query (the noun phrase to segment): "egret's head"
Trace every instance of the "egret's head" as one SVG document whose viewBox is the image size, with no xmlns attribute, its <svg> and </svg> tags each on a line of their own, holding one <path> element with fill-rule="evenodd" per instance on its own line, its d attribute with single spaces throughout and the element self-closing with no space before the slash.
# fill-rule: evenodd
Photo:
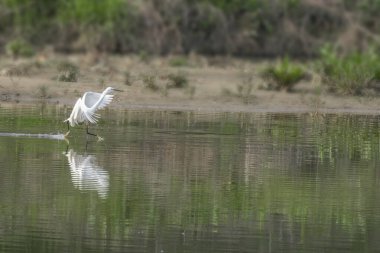
<svg viewBox="0 0 380 253">
<path fill-rule="evenodd" d="M 107 94 L 112 92 L 115 91 L 123 92 L 123 90 L 118 89 L 111 87 L 107 87 L 105 91 Z"/>
</svg>

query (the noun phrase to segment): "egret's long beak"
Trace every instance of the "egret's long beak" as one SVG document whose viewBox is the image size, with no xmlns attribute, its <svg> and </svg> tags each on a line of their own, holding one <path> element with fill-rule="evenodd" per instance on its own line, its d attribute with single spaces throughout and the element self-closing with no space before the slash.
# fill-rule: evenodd
<svg viewBox="0 0 380 253">
<path fill-rule="evenodd" d="M 117 89 L 113 89 L 114 91 L 123 92 L 125 91 L 123 90 Z"/>
</svg>

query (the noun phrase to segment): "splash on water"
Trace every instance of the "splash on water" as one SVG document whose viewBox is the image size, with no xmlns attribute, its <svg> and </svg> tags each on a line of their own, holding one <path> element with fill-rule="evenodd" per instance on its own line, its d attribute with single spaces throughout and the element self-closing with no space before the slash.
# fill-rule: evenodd
<svg viewBox="0 0 380 253">
<path fill-rule="evenodd" d="M 0 133 L 0 137 L 20 137 L 37 138 L 47 139 L 60 140 L 65 140 L 65 135 L 63 134 L 37 134 L 19 133 Z"/>
</svg>

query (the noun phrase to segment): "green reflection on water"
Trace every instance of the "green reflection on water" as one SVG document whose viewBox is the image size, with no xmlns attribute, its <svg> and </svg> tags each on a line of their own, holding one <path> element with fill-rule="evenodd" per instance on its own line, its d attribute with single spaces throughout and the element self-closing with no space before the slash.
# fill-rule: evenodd
<svg viewBox="0 0 380 253">
<path fill-rule="evenodd" d="M 319 251 L 334 252 L 338 249 L 354 252 L 372 251 L 378 248 L 380 231 L 379 148 L 378 121 L 372 116 L 328 115 L 324 117 L 288 114 L 200 114 L 189 112 L 108 111 L 96 129 L 106 140 L 100 143 L 85 137 L 81 128 L 74 130 L 69 146 L 63 141 L 23 138 L 1 137 L 0 153 L 1 167 L 0 221 L 4 228 L 1 232 L 0 249 L 11 252 L 20 247 L 32 252 L 50 252 L 57 249 L 69 249 L 75 252 L 103 252 L 106 248 L 122 252 L 126 250 L 147 252 L 155 250 L 176 251 L 218 252 L 229 247 L 241 251 Z M 64 132 L 65 126 L 61 122 L 67 112 L 63 107 L 0 109 L 0 129 L 4 131 L 44 133 Z M 105 196 L 91 188 L 79 187 L 74 181 L 66 154 L 66 150 L 72 150 L 82 157 L 93 156 L 95 164 L 109 175 L 109 187 Z"/>
</svg>

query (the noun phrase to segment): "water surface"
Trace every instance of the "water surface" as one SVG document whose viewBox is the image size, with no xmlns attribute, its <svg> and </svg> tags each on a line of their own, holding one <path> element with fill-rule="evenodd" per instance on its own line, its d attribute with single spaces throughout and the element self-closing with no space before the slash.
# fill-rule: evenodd
<svg viewBox="0 0 380 253">
<path fill-rule="evenodd" d="M 63 121 L 70 113 L 69 108 L 44 106 L 26 107 L 0 107 L 0 252 L 377 252 L 380 247 L 380 160 L 379 125 L 377 116 L 338 114 L 325 115 L 257 113 L 208 113 L 130 110 L 106 110 L 99 125 L 90 129 L 103 137 L 104 142 L 97 142 L 95 138 L 85 136 L 85 129 L 79 127 L 72 130 L 68 142 L 59 137 L 67 130 Z"/>
</svg>

